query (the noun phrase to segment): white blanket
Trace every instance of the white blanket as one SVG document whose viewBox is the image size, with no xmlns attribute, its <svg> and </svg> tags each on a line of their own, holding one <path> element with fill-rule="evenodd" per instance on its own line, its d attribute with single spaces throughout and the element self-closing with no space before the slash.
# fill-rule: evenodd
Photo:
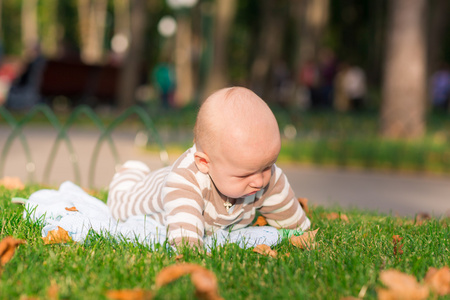
<svg viewBox="0 0 450 300">
<path fill-rule="evenodd" d="M 102 235 L 115 238 L 120 241 L 136 242 L 152 246 L 158 243 L 162 245 L 166 240 L 166 228 L 153 220 L 144 216 L 135 216 L 130 218 L 125 222 L 119 222 L 114 219 L 105 203 L 98 199 L 89 195 L 82 189 L 68 180 L 60 185 L 59 190 L 53 190 L 43 189 L 31 194 L 25 205 L 24 218 L 29 218 L 34 222 L 39 222 L 43 224 L 42 237 L 47 236 L 48 232 L 55 229 L 59 226 L 67 231 L 75 242 L 84 242 L 90 230 Z M 277 230 L 271 226 L 249 227 L 234 231 L 220 230 L 213 235 L 204 238 L 205 247 L 210 248 L 227 243 L 236 243 L 242 248 L 249 248 L 259 244 L 265 244 L 271 246 L 276 245 L 281 239 Z M 65 208 L 75 207 L 78 211 L 69 211 Z"/>
</svg>

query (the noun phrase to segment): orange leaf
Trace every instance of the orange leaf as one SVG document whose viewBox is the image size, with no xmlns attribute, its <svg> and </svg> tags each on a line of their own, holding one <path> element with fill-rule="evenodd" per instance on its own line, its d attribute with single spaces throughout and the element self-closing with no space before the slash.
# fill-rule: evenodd
<svg viewBox="0 0 450 300">
<path fill-rule="evenodd" d="M 157 289 L 179 278 L 184 275 L 191 274 L 191 280 L 194 285 L 196 289 L 196 296 L 201 299 L 215 300 L 222 299 L 218 293 L 218 289 L 216 276 L 210 271 L 206 269 L 201 266 L 194 264 L 184 263 L 172 265 L 161 270 L 156 277 L 155 284 Z"/>
<path fill-rule="evenodd" d="M 429 286 L 432 291 L 441 296 L 450 294 L 450 268 L 446 266 L 444 268 L 438 269 L 431 267 L 427 272 L 425 278 L 425 283 Z"/>
<path fill-rule="evenodd" d="M 335 220 L 337 219 L 348 223 L 349 221 L 348 217 L 344 214 L 336 213 L 337 212 L 334 212 L 327 214 L 326 217 L 328 220 Z"/>
<path fill-rule="evenodd" d="M 24 189 L 25 186 L 24 185 L 20 179 L 19 177 L 10 177 L 6 176 L 2 179 L 0 179 L 0 185 L 2 185 L 7 189 L 20 189 L 20 190 Z"/>
<path fill-rule="evenodd" d="M 261 245 L 257 245 L 253 250 L 253 252 L 255 252 L 259 254 L 267 256 L 272 256 L 270 257 L 276 258 L 277 256 L 277 251 L 272 250 L 269 246 L 264 244 L 259 244 Z"/>
<path fill-rule="evenodd" d="M 388 288 L 386 289 L 377 289 L 378 298 L 379 300 L 404 299 L 419 300 L 428 298 L 429 292 L 427 287 L 419 284 L 414 276 L 408 275 L 396 270 L 385 270 L 380 273 L 380 279 L 383 284 Z"/>
<path fill-rule="evenodd" d="M 291 244 L 302 249 L 305 249 L 310 250 L 315 248 L 315 236 L 317 233 L 319 229 L 315 229 L 317 230 L 305 232 L 303 235 L 299 236 L 291 235 L 290 240 Z"/>
<path fill-rule="evenodd" d="M 416 225 L 421 225 L 426 221 L 430 220 L 431 218 L 431 217 L 428 213 L 424 212 L 421 212 L 416 215 L 415 220 Z"/>
<path fill-rule="evenodd" d="M 73 211 L 74 212 L 78 211 L 76 207 L 69 207 L 71 208 L 66 207 L 65 210 L 69 211 Z"/>
<path fill-rule="evenodd" d="M 309 209 L 307 203 L 308 203 L 308 199 L 306 198 L 298 198 L 298 200 L 300 204 L 307 215 L 309 213 Z"/>
<path fill-rule="evenodd" d="M 4 265 L 11 260 L 14 254 L 16 248 L 21 244 L 25 244 L 27 242 L 24 240 L 19 240 L 15 239 L 12 237 L 5 237 L 0 243 L 0 267 Z"/>
<path fill-rule="evenodd" d="M 264 226 L 268 224 L 266 220 L 263 216 L 258 216 L 258 217 L 254 224 L 252 225 L 255 226 Z"/>
<path fill-rule="evenodd" d="M 59 288 L 56 282 L 57 281 L 52 280 L 50 287 L 47 290 L 47 299 L 50 300 L 58 300 L 59 298 Z"/>
<path fill-rule="evenodd" d="M 336 213 L 337 212 L 334 212 L 327 214 L 326 217 L 329 221 L 330 220 L 338 219 L 347 223 L 349 222 L 349 218 L 344 214 Z"/>
<path fill-rule="evenodd" d="M 44 242 L 44 244 L 49 244 L 66 243 L 72 241 L 72 239 L 69 235 L 68 232 L 59 226 L 58 227 L 58 228 L 54 230 L 48 232 L 47 236 L 42 238 Z"/>
<path fill-rule="evenodd" d="M 122 300 L 151 300 L 153 297 L 152 293 L 149 291 L 138 289 L 129 290 L 123 289 L 125 290 L 111 290 L 106 293 L 106 295 L 109 299 Z"/>
<path fill-rule="evenodd" d="M 394 253 L 394 255 L 401 254 L 403 254 L 403 252 L 402 248 L 403 244 L 400 244 L 400 242 L 403 238 L 398 235 L 393 235 Z"/>
</svg>

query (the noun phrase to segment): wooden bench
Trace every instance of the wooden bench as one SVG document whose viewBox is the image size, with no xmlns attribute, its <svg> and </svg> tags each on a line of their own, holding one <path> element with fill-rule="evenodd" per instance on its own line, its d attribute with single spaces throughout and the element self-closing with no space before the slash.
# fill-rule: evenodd
<svg viewBox="0 0 450 300">
<path fill-rule="evenodd" d="M 7 106 L 14 109 L 15 108 L 19 109 L 28 108 L 40 102 L 45 102 L 52 104 L 54 98 L 58 96 L 63 96 L 70 99 L 72 106 L 84 103 L 92 105 L 103 104 L 114 105 L 115 103 L 120 70 L 118 67 L 111 65 L 88 65 L 80 61 L 74 60 L 46 60 L 43 58 L 39 58 L 26 65 L 22 74 L 18 76 L 11 87 L 7 101 Z"/>
</svg>

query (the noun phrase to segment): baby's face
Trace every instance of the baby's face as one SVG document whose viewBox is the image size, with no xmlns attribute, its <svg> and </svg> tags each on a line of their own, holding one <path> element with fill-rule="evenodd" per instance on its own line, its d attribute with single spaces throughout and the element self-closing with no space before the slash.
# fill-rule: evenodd
<svg viewBox="0 0 450 300">
<path fill-rule="evenodd" d="M 247 155 L 239 153 L 228 153 L 220 158 L 211 161 L 209 167 L 209 174 L 217 189 L 224 195 L 231 198 L 236 198 L 245 197 L 253 194 L 267 186 L 271 177 L 273 170 L 273 166 L 277 159 L 279 151 L 278 148 L 268 151 Z"/>
</svg>

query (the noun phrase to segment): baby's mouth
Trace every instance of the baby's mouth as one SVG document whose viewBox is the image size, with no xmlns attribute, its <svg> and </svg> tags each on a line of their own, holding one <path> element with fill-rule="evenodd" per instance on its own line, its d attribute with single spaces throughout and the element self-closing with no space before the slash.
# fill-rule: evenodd
<svg viewBox="0 0 450 300">
<path fill-rule="evenodd" d="M 248 194 L 247 193 L 244 197 L 250 196 L 257 193 L 259 191 L 256 191 L 252 192 Z"/>
</svg>

